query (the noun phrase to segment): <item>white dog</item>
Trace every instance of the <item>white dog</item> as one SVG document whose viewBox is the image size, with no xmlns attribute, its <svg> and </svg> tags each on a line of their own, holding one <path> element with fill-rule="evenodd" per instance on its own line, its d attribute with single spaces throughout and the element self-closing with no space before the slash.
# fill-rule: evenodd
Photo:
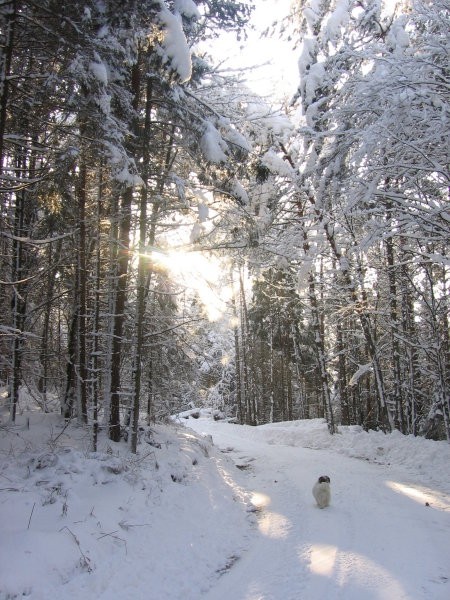
<svg viewBox="0 0 450 600">
<path fill-rule="evenodd" d="M 330 484 L 330 478 L 327 476 L 320 476 L 317 482 L 314 484 L 312 492 L 315 499 L 319 508 L 324 508 L 329 506 L 331 497 Z"/>
</svg>

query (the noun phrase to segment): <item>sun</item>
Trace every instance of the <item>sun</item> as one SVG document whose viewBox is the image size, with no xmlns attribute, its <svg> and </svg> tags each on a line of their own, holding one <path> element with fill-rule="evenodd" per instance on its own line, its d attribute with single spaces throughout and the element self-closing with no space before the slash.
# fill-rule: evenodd
<svg viewBox="0 0 450 600">
<path fill-rule="evenodd" d="M 232 294 L 231 286 L 226 283 L 224 275 L 228 270 L 228 264 L 225 259 L 212 255 L 206 255 L 199 251 L 192 251 L 172 250 L 165 251 L 157 249 L 152 249 L 149 254 L 154 263 L 166 269 L 170 274 L 171 278 L 179 284 L 192 291 L 199 299 L 205 311 L 206 315 L 210 321 L 218 321 L 225 313 Z"/>
</svg>

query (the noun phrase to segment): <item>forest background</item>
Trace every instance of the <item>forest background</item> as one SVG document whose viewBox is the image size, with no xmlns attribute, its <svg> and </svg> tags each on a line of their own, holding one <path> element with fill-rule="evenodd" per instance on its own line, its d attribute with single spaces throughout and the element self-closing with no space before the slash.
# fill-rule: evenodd
<svg viewBox="0 0 450 600">
<path fill-rule="evenodd" d="M 293 1 L 290 14 L 265 33 L 291 40 L 300 67 L 295 96 L 276 108 L 246 87 L 241 77 L 208 56 L 216 38 L 228 31 L 243 39 L 253 4 L 226 0 L 58 1 L 4 0 L 0 4 L 0 269 L 2 313 L 0 319 L 0 374 L 3 401 L 13 423 L 31 397 L 44 411 L 57 410 L 89 427 L 94 451 L 99 427 L 106 427 L 113 442 L 126 435 L 135 453 L 141 415 L 153 422 L 194 405 L 206 405 L 245 424 L 325 417 L 332 433 L 340 423 L 450 440 L 450 349 L 448 309 L 450 42 L 449 4 L 446 0 L 388 3 L 374 1 Z"/>
</svg>

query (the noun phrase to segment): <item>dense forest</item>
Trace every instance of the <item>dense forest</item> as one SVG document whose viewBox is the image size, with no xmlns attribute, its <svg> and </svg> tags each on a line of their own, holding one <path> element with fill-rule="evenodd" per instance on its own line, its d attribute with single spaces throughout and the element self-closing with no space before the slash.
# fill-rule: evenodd
<svg viewBox="0 0 450 600">
<path fill-rule="evenodd" d="M 0 297 L 0 373 L 1 399 L 13 423 L 30 398 L 44 411 L 54 410 L 90 429 L 94 451 L 99 427 L 106 427 L 113 442 L 127 435 L 132 451 L 136 452 L 140 418 L 154 421 L 193 406 L 207 405 L 243 424 L 326 417 L 331 434 L 342 424 L 450 440 L 450 344 L 449 323 L 450 159 L 450 6 L 447 0 L 407 0 L 397 5 L 376 0 L 294 0 L 290 14 L 269 33 L 290 38 L 299 63 L 298 92 L 281 109 L 254 95 L 239 75 L 222 70 L 209 51 L 224 32 L 245 36 L 254 4 L 225 0 L 96 0 L 61 2 L 55 0 L 0 0 Z M 211 321 L 201 300 L 182 272 L 199 256 L 217 266 L 217 288 L 228 292 L 222 314 Z M 177 278 L 168 266 L 171 259 L 180 266 Z"/>
</svg>

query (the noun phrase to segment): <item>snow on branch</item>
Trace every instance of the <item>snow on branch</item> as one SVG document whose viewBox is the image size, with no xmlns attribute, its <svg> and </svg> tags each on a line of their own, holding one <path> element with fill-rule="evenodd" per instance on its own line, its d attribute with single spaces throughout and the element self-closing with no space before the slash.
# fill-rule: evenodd
<svg viewBox="0 0 450 600">
<path fill-rule="evenodd" d="M 174 6 L 177 12 L 187 18 L 191 18 L 200 19 L 201 15 L 195 3 L 191 0 L 174 0 Z"/>
<path fill-rule="evenodd" d="M 227 162 L 227 156 L 225 153 L 227 149 L 227 145 L 218 131 L 211 122 L 207 122 L 205 131 L 200 141 L 200 147 L 205 157 L 209 162 L 216 163 Z"/>
<path fill-rule="evenodd" d="M 89 69 L 96 81 L 103 85 L 108 85 L 108 78 L 107 69 L 104 63 L 100 59 L 89 62 Z"/>
<path fill-rule="evenodd" d="M 163 4 L 161 10 L 158 15 L 159 20 L 164 29 L 164 38 L 161 44 L 162 58 L 164 63 L 169 63 L 171 67 L 178 75 L 181 83 L 188 81 L 191 77 L 192 73 L 192 64 L 190 50 L 183 30 L 181 14 L 179 12 L 173 13 Z"/>
<path fill-rule="evenodd" d="M 42 239 L 33 239 L 29 237 L 20 236 L 14 235 L 6 231 L 1 231 L 0 235 L 4 237 L 24 244 L 28 244 L 32 246 L 38 246 L 53 243 L 56 241 L 70 237 L 74 235 L 75 231 L 74 230 L 67 233 L 54 236 Z"/>
<path fill-rule="evenodd" d="M 369 363 L 364 365 L 360 365 L 356 372 L 354 373 L 349 382 L 349 386 L 353 386 L 357 384 L 360 378 L 369 373 L 372 371 L 372 363 Z"/>
<path fill-rule="evenodd" d="M 281 176 L 287 177 L 292 176 L 294 172 L 290 164 L 272 150 L 268 150 L 262 157 L 261 160 L 261 164 L 268 168 L 271 172 Z"/>
<path fill-rule="evenodd" d="M 343 30 L 350 20 L 349 7 L 350 9 L 348 0 L 341 0 L 336 3 L 335 10 L 326 18 L 321 30 L 322 37 L 324 42 L 328 41 L 335 44 L 340 38 Z"/>
</svg>

